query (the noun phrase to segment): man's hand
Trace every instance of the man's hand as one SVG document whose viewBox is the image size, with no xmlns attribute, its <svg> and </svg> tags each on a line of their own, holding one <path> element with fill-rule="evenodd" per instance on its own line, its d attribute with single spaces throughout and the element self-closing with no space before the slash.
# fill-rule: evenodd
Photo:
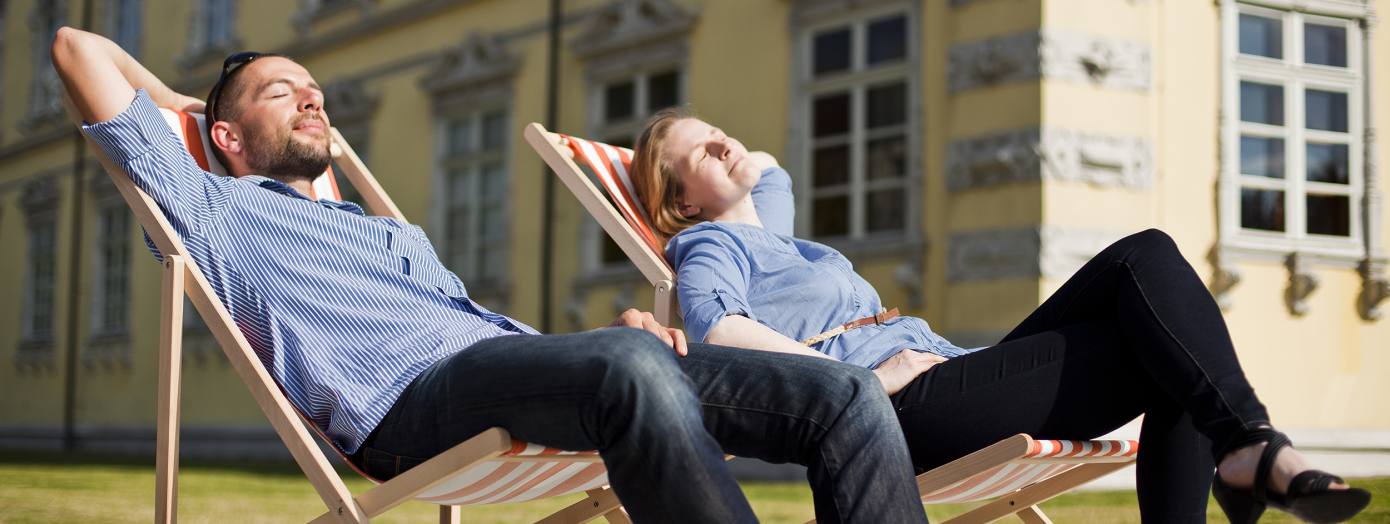
<svg viewBox="0 0 1390 524">
<path fill-rule="evenodd" d="M 944 362 L 945 358 L 934 354 L 919 352 L 910 349 L 906 349 L 881 363 L 873 371 L 883 384 L 888 395 L 892 395 L 902 390 L 918 376 L 937 364 Z"/>
<path fill-rule="evenodd" d="M 610 327 L 629 327 L 643 330 L 655 335 L 666 344 L 672 347 L 678 355 L 683 357 L 689 354 L 686 339 L 682 330 L 666 327 L 657 322 L 651 313 L 629 308 L 610 324 Z"/>
</svg>

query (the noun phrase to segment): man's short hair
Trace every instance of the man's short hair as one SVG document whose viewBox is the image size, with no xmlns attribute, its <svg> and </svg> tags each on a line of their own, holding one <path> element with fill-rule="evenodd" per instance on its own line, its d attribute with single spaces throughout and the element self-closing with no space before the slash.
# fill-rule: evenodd
<svg viewBox="0 0 1390 524">
<path fill-rule="evenodd" d="M 240 99 L 248 87 L 248 83 L 240 73 L 249 67 L 255 59 L 271 57 L 277 57 L 288 58 L 274 53 L 259 53 L 253 59 L 241 64 L 228 72 L 224 72 L 210 90 L 206 104 L 210 108 L 215 106 L 218 121 L 234 122 L 239 119 L 244 108 Z M 212 114 L 207 114 L 207 123 L 208 137 L 213 153 L 225 168 L 230 169 L 227 159 L 222 152 L 212 140 Z M 220 90 L 217 84 L 221 84 Z"/>
</svg>

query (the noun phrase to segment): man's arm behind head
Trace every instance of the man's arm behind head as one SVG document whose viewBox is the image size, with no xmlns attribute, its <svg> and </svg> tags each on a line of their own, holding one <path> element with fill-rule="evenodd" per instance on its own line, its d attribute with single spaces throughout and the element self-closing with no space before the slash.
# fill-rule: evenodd
<svg viewBox="0 0 1390 524">
<path fill-rule="evenodd" d="M 157 105 L 182 110 L 201 111 L 203 102 L 173 91 L 113 42 L 102 36 L 69 27 L 62 27 L 57 32 L 51 49 L 53 64 L 81 118 L 88 122 L 98 122 L 110 120 L 126 109 L 134 98 L 136 89 L 145 88 Z"/>
</svg>

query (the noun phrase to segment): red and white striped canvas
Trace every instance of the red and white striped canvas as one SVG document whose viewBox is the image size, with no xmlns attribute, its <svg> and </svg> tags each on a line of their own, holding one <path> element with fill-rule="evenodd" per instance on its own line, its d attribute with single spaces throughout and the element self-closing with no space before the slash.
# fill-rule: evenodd
<svg viewBox="0 0 1390 524">
<path fill-rule="evenodd" d="M 560 135 L 574 154 L 575 160 L 589 169 L 597 178 L 620 213 L 640 236 L 649 249 L 660 259 L 664 261 L 662 245 L 650 224 L 650 216 L 637 198 L 636 192 L 629 175 L 629 170 L 633 154 L 632 150 L 603 143 L 566 135 Z"/>
<path fill-rule="evenodd" d="M 169 127 L 182 139 L 186 147 L 200 168 L 218 175 L 229 175 L 212 152 L 212 144 L 208 142 L 205 118 L 203 114 L 178 111 L 161 108 L 161 113 Z M 325 172 L 314 180 L 312 186 L 312 194 L 306 196 L 315 199 L 329 198 L 335 200 L 342 200 L 331 166 Z"/>
<path fill-rule="evenodd" d="M 984 500 L 1005 495 L 1082 465 L 1086 459 L 1110 458 L 1119 459 L 1131 459 L 1137 455 L 1138 441 L 1122 440 L 1071 441 L 1065 440 L 1034 440 L 1028 452 L 1016 459 L 1004 464 L 985 470 L 959 482 L 928 493 L 923 493 L 922 500 L 927 503 L 948 503 Z"/>
</svg>

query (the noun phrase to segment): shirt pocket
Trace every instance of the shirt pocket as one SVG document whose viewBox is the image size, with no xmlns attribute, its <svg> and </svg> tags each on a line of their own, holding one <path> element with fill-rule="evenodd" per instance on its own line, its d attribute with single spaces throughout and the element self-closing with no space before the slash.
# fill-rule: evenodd
<svg viewBox="0 0 1390 524">
<path fill-rule="evenodd" d="M 397 258 L 400 271 L 411 278 L 435 288 L 449 296 L 457 296 L 461 294 L 455 281 L 435 258 L 432 251 L 420 243 L 419 235 L 410 233 L 408 229 L 402 229 L 403 235 L 400 231 L 391 235 L 389 250 Z"/>
</svg>

